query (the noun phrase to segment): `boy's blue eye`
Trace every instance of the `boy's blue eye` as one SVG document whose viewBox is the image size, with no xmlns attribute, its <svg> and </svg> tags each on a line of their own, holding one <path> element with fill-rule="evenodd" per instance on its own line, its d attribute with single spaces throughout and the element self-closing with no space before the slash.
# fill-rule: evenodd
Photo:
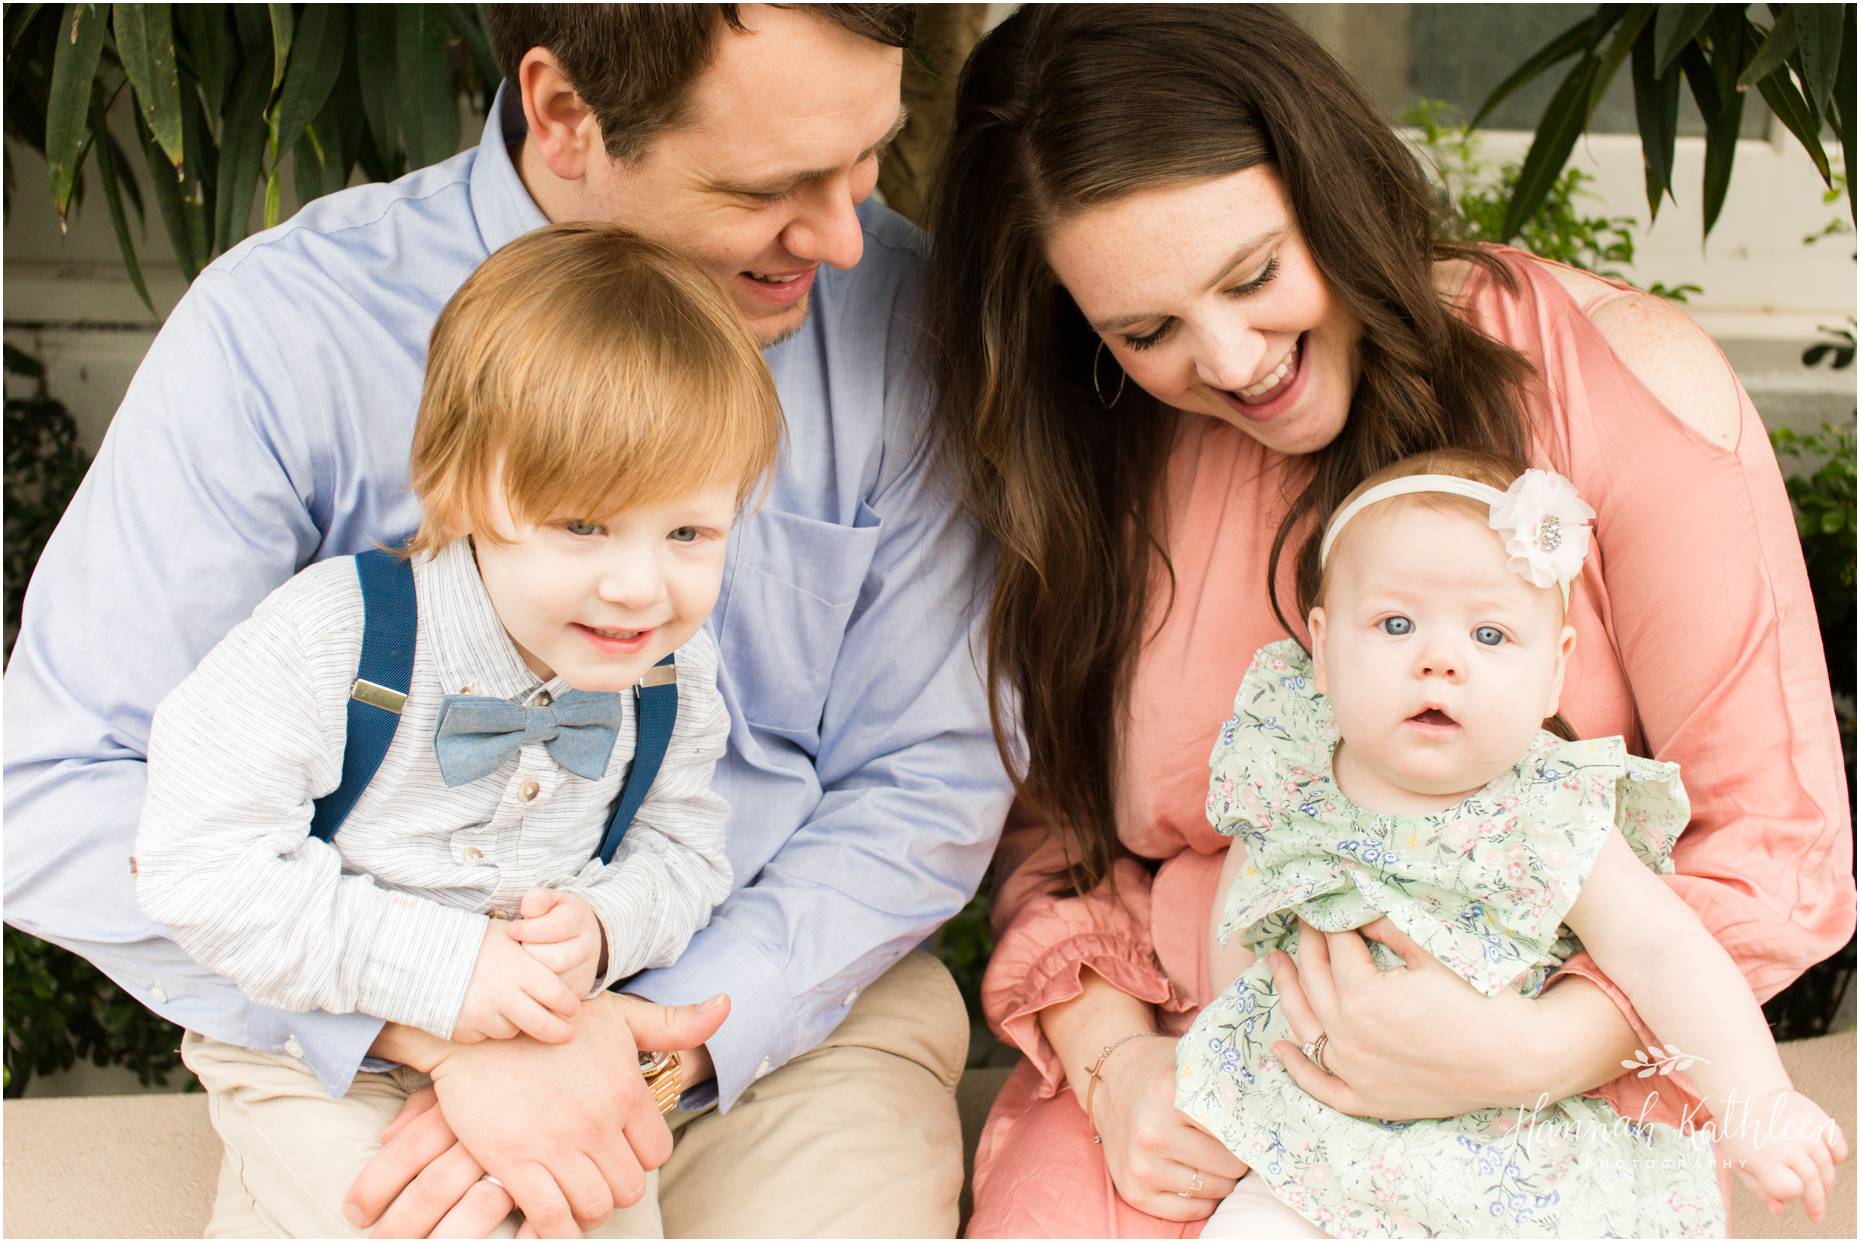
<svg viewBox="0 0 1860 1242">
<path fill-rule="evenodd" d="M 676 542 L 687 543 L 696 541 L 700 536 L 698 529 L 693 527 L 686 526 L 673 529 L 668 537 Z"/>
<path fill-rule="evenodd" d="M 1505 642 L 1505 636 L 1498 628 L 1491 626 L 1482 626 L 1475 629 L 1473 636 L 1478 643 L 1489 646 L 1499 646 Z"/>
<path fill-rule="evenodd" d="M 580 536 L 590 536 L 596 534 L 600 528 L 599 524 L 583 520 L 570 520 L 563 523 L 564 529 L 570 534 Z"/>
<path fill-rule="evenodd" d="M 1384 619 L 1378 626 L 1382 631 L 1392 636 L 1405 636 L 1413 631 L 1413 622 L 1405 616 L 1396 615 Z"/>
</svg>

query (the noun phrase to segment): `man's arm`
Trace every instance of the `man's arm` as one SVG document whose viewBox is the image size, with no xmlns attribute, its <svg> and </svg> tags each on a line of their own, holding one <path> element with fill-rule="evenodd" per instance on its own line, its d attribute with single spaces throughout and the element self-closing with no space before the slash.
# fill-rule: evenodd
<svg viewBox="0 0 1860 1242">
<path fill-rule="evenodd" d="M 153 708 L 223 634 L 321 548 L 322 535 L 308 508 L 318 486 L 306 437 L 315 431 L 313 409 L 278 418 L 265 397 L 294 381 L 268 334 L 247 330 L 233 343 L 223 325 L 251 311 L 229 304 L 223 275 L 203 274 L 170 317 L 133 380 L 101 451 L 42 556 L 27 595 L 20 635 L 5 680 L 6 921 L 84 955 L 144 1004 L 181 1025 L 229 1042 L 302 1056 L 331 1090 L 343 1091 L 380 1023 L 360 1015 L 289 1014 L 249 1004 L 232 984 L 195 964 L 137 910 L 130 859 L 145 784 L 144 758 Z"/>
</svg>

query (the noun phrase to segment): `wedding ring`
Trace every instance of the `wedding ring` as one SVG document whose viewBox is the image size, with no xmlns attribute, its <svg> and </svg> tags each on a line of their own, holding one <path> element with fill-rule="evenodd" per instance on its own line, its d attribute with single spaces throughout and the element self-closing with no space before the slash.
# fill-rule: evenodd
<svg viewBox="0 0 1860 1242">
<path fill-rule="evenodd" d="M 1306 1042 L 1300 1046 L 1301 1053 L 1308 1059 L 1312 1061 L 1319 1070 L 1328 1074 L 1328 1069 L 1324 1062 L 1324 1053 L 1328 1040 L 1328 1035 L 1321 1033 L 1315 1040 Z"/>
<path fill-rule="evenodd" d="M 499 1178 L 487 1172 L 482 1174 L 480 1181 L 487 1182 L 501 1189 L 505 1189 L 504 1185 Z"/>
<path fill-rule="evenodd" d="M 1203 1188 L 1203 1180 L 1198 1170 L 1191 1170 L 1191 1189 L 1193 1193 L 1198 1195 Z"/>
</svg>

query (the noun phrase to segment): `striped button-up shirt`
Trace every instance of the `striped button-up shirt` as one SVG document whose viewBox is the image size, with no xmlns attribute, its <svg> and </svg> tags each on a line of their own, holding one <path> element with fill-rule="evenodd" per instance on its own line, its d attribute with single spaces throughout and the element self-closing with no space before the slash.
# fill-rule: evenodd
<svg viewBox="0 0 1860 1242">
<path fill-rule="evenodd" d="M 675 959 L 732 887 L 723 841 L 727 807 L 710 782 L 730 727 L 716 684 L 717 646 L 703 631 L 677 653 L 679 713 L 663 766 L 610 864 L 592 858 L 634 751 L 634 696 L 622 694 L 622 724 L 602 779 L 588 780 L 561 769 L 540 741 L 521 746 L 492 774 L 450 788 L 442 780 L 432 745 L 439 706 L 446 694 L 467 693 L 541 706 L 572 687 L 535 677 L 509 640 L 483 586 L 465 539 L 413 563 L 419 607 L 416 655 L 407 702 L 383 763 L 332 843 L 308 835 L 314 801 L 340 784 L 347 703 L 361 648 L 364 603 L 351 559 L 317 563 L 279 587 L 166 698 L 155 715 L 137 854 L 137 894 L 143 910 L 198 961 L 237 983 L 252 999 L 283 1010 L 365 1013 L 449 1037 L 474 967 L 489 912 L 514 913 L 524 893 L 540 885 L 578 894 L 595 910 L 606 936 L 609 960 L 596 988 Z"/>
</svg>

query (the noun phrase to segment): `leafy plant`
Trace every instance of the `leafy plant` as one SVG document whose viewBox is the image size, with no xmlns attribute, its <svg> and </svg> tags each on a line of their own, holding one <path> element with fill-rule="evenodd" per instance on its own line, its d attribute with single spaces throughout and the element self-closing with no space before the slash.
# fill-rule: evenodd
<svg viewBox="0 0 1860 1242">
<path fill-rule="evenodd" d="M 1585 187 L 1594 179 L 1578 169 L 1569 169 L 1556 178 L 1531 218 L 1512 235 L 1503 233 L 1505 214 L 1523 170 L 1519 164 L 1507 164 L 1494 173 L 1486 163 L 1469 125 L 1452 122 L 1453 105 L 1425 98 L 1401 120 L 1416 131 L 1416 143 L 1434 165 L 1445 200 L 1442 220 L 1445 231 L 1457 240 L 1483 242 L 1511 241 L 1540 256 L 1628 283 L 1634 278 L 1626 272 L 1635 262 L 1634 217 L 1589 215 L 1582 203 L 1597 197 Z M 1702 288 L 1689 283 L 1669 287 L 1654 281 L 1649 291 L 1682 303 Z"/>
<path fill-rule="evenodd" d="M 178 1065 L 179 1029 L 147 1010 L 82 958 L 9 927 L 4 931 L 4 1094 L 21 1095 L 33 1076 L 71 1068 L 80 1058 L 101 1065 L 124 1064 L 135 1070 L 143 1083 L 166 1083 L 166 1074 Z M 5 371 L 10 377 L 31 382 L 30 395 L 5 399 L 5 648 L 9 655 L 17 632 L 23 593 L 41 551 L 88 467 L 89 457 L 78 442 L 76 425 L 67 408 L 48 393 L 43 363 L 10 345 L 5 347 Z"/>
<path fill-rule="evenodd" d="M 1833 172 L 1819 134 L 1824 125 L 1833 127 L 1843 158 L 1850 220 L 1854 216 L 1855 5 L 1770 4 L 1771 26 L 1756 25 L 1741 4 L 1600 4 L 1538 50 L 1494 89 L 1471 121 L 1475 128 L 1505 97 L 1554 66 L 1575 57 L 1540 121 L 1500 225 L 1500 241 L 1518 235 L 1548 195 L 1611 82 L 1624 64 L 1631 68 L 1650 214 L 1656 218 L 1662 197 L 1671 197 L 1680 85 L 1686 84 L 1706 125 L 1702 197 L 1704 234 L 1709 235 L 1728 192 L 1745 96 L 1752 86 L 1812 159 L 1825 184 L 1833 185 Z"/>
<path fill-rule="evenodd" d="M 244 239 L 254 202 L 262 191 L 262 220 L 268 228 L 282 217 L 282 173 L 288 161 L 300 202 L 345 186 L 357 168 L 374 181 L 452 156 L 459 144 L 459 96 L 471 96 L 486 108 L 500 75 L 490 50 L 480 6 L 463 4 L 337 5 L 12 4 L 4 12 L 6 133 L 46 157 L 52 201 L 62 224 L 82 195 L 85 166 L 92 160 L 128 276 L 152 311 L 129 221 L 143 222 L 144 198 L 131 169 L 140 164 L 185 278 L 191 280 L 211 259 Z M 127 150 L 107 124 L 112 107 L 125 91 L 134 109 L 134 141 Z M 9 153 L 6 178 L 9 200 L 14 179 Z"/>
</svg>

